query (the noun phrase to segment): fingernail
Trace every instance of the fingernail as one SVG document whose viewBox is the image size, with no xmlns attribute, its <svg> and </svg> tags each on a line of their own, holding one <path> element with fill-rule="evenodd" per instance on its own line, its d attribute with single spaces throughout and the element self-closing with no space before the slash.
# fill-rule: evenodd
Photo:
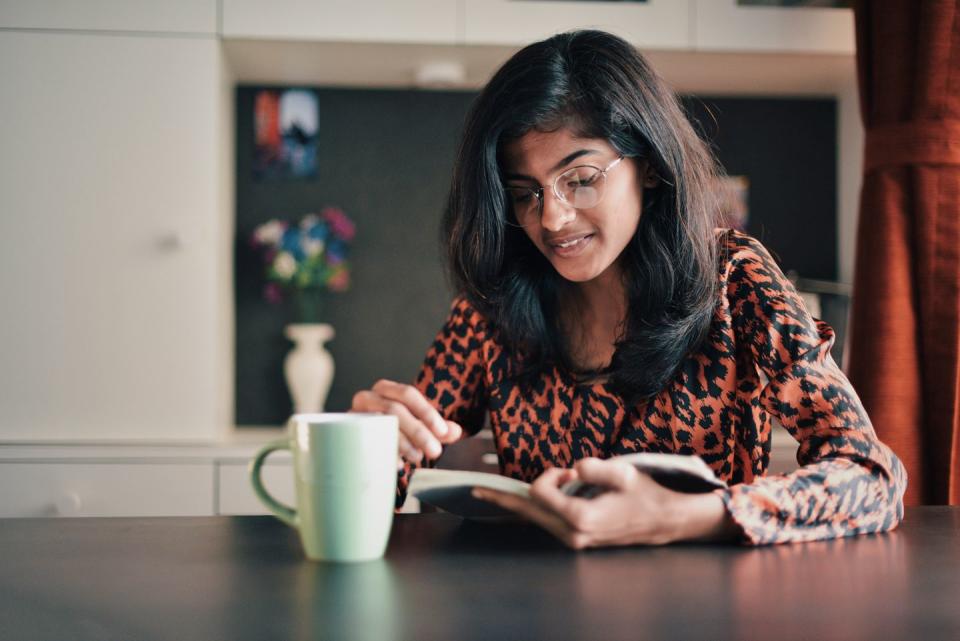
<svg viewBox="0 0 960 641">
<path fill-rule="evenodd" d="M 438 436 L 442 437 L 446 436 L 448 432 L 448 428 L 445 421 L 439 418 L 436 424 L 435 431 Z"/>
<path fill-rule="evenodd" d="M 432 442 L 428 447 L 431 457 L 434 458 L 438 457 L 442 452 L 442 448 L 438 442 Z"/>
</svg>

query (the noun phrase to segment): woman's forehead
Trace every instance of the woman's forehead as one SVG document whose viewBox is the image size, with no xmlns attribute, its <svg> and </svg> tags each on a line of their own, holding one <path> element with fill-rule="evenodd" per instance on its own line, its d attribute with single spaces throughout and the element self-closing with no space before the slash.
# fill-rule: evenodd
<svg viewBox="0 0 960 641">
<path fill-rule="evenodd" d="M 588 158 L 616 152 L 606 139 L 579 136 L 567 127 L 547 132 L 532 130 L 518 138 L 507 141 L 502 148 L 502 164 L 505 171 L 512 173 L 521 173 L 529 175 L 548 172 L 556 167 L 557 163 L 574 154 L 580 157 Z"/>
</svg>

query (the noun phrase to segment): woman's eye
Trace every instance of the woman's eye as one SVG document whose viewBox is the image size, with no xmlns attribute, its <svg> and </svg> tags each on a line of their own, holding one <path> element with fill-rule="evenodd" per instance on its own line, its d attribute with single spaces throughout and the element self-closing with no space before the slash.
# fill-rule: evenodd
<svg viewBox="0 0 960 641">
<path fill-rule="evenodd" d="M 510 195 L 511 201 L 516 204 L 521 204 L 529 201 L 532 197 L 532 193 L 528 190 L 511 190 Z"/>
<path fill-rule="evenodd" d="M 596 182 L 599 173 L 597 172 L 587 174 L 582 172 L 581 172 L 571 176 L 564 184 L 567 190 L 575 190 L 579 188 L 591 186 Z"/>
</svg>

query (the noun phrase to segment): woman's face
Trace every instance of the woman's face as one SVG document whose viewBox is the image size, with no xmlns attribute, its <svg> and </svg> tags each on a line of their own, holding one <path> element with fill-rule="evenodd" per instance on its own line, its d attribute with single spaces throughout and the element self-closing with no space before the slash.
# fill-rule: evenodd
<svg viewBox="0 0 960 641">
<path fill-rule="evenodd" d="M 642 211 L 643 187 L 655 185 L 655 179 L 648 178 L 647 163 L 625 158 L 607 172 L 604 193 L 599 203 L 587 209 L 576 209 L 558 199 L 552 188 L 556 177 L 572 167 L 588 164 L 603 170 L 621 156 L 605 139 L 579 138 L 566 127 L 552 132 L 532 131 L 504 146 L 503 171 L 508 186 L 543 188 L 543 200 L 541 216 L 522 227 L 529 238 L 550 262 L 559 274 L 571 282 L 586 283 L 606 274 L 610 276 L 619 275 L 617 260 L 636 232 Z"/>
</svg>

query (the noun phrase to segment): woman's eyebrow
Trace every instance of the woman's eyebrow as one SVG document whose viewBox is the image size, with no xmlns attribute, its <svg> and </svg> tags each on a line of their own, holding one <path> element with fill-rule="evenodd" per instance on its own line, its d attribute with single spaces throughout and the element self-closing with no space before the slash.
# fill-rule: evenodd
<svg viewBox="0 0 960 641">
<path fill-rule="evenodd" d="M 602 153 L 598 150 L 592 149 L 579 149 L 566 156 L 553 167 L 549 173 L 553 173 L 568 165 L 574 161 L 586 155 L 597 154 Z M 524 179 L 534 181 L 536 180 L 532 177 L 527 175 L 510 173 L 505 176 L 506 179 Z"/>
</svg>

